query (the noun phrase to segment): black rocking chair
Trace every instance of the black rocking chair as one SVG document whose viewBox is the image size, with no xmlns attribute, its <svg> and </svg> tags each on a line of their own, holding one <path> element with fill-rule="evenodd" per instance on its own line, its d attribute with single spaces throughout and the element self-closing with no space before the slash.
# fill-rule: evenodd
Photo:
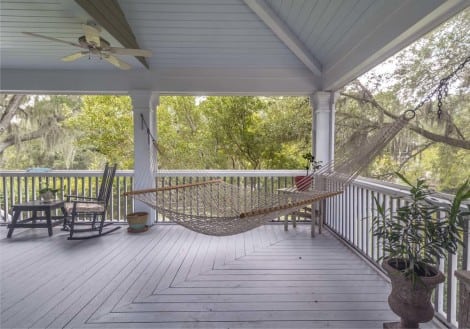
<svg viewBox="0 0 470 329">
<path fill-rule="evenodd" d="M 101 236 L 117 230 L 120 226 L 104 229 L 113 223 L 105 223 L 107 209 L 112 190 L 113 183 L 117 165 L 110 166 L 106 164 L 103 174 L 99 191 L 96 198 L 77 196 L 67 196 L 67 200 L 65 206 L 67 214 L 64 229 L 69 230 L 70 234 L 67 240 L 76 240 L 87 239 Z"/>
</svg>

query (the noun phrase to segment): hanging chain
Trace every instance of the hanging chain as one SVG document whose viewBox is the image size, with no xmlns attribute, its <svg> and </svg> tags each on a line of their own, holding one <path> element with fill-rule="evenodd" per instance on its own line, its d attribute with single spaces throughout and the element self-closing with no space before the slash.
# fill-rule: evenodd
<svg viewBox="0 0 470 329">
<path fill-rule="evenodd" d="M 468 56 L 451 74 L 445 78 L 441 79 L 440 83 L 438 87 L 438 109 L 437 114 L 439 119 L 441 118 L 442 114 L 442 98 L 447 96 L 448 94 L 448 86 L 451 78 L 455 76 L 459 71 L 463 69 L 466 64 L 470 61 L 470 56 Z"/>
<path fill-rule="evenodd" d="M 405 111 L 405 115 L 409 119 L 415 118 L 416 111 L 420 108 L 426 103 L 431 100 L 432 97 L 438 92 L 437 100 L 438 98 L 438 106 L 437 115 L 440 120 L 442 113 L 442 99 L 448 95 L 448 86 L 450 81 L 458 72 L 464 68 L 466 64 L 470 61 L 470 56 L 467 56 L 463 62 L 451 73 L 446 77 L 441 79 L 438 86 L 421 101 L 413 110 L 409 110 Z"/>
</svg>

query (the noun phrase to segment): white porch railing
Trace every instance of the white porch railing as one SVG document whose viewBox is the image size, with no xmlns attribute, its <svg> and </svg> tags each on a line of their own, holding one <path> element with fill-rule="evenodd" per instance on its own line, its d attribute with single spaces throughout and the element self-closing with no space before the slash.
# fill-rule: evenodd
<svg viewBox="0 0 470 329">
<path fill-rule="evenodd" d="M 327 226 L 343 240 L 371 262 L 374 267 L 381 269 L 378 260 L 383 254 L 380 241 L 371 235 L 371 218 L 375 212 L 373 198 L 376 197 L 384 201 L 395 210 L 402 204 L 401 201 L 394 198 L 407 195 L 407 187 L 358 177 L 341 195 L 326 200 L 322 206 L 324 210 L 322 216 Z M 7 213 L 2 217 L 0 212 L 0 223 L 8 221 L 8 212 L 15 203 L 25 202 L 37 198 L 40 187 L 44 184 L 60 188 L 59 198 L 75 194 L 95 197 L 98 189 L 98 181 L 102 171 L 53 171 L 42 173 L 35 173 L 23 171 L 1 171 L 0 176 L 0 211 Z M 230 183 L 259 190 L 270 190 L 293 186 L 293 176 L 306 174 L 303 170 L 236 171 L 227 170 L 209 171 L 174 170 L 170 171 L 161 170 L 157 180 L 164 180 L 173 184 L 191 183 L 219 177 Z M 456 269 L 468 270 L 470 261 L 468 250 L 470 241 L 467 228 L 464 240 L 464 247 L 460 249 L 457 255 L 450 255 L 449 260 L 440 264 L 441 269 L 446 275 L 446 282 L 437 288 L 434 298 L 434 303 L 438 317 L 449 327 L 457 326 L 457 304 L 458 288 L 454 273 Z M 118 171 L 113 188 L 108 219 L 115 221 L 125 221 L 125 215 L 133 210 L 133 199 L 121 194 L 132 189 L 133 171 Z"/>
<path fill-rule="evenodd" d="M 371 219 L 376 213 L 374 198 L 384 202 L 390 209 L 394 210 L 404 205 L 404 201 L 396 198 L 408 195 L 407 188 L 403 186 L 370 179 L 358 178 L 340 195 L 326 200 L 326 212 L 325 217 L 326 225 L 348 244 L 381 270 L 378 259 L 383 255 L 382 242 L 371 234 Z M 470 243 L 467 219 L 464 237 L 464 246 L 458 250 L 456 255 L 449 254 L 446 261 L 440 260 L 440 269 L 446 276 L 446 281 L 438 286 L 434 295 L 434 305 L 437 317 L 448 327 L 456 327 L 458 310 L 458 291 L 457 280 L 454 274 L 457 269 L 469 270 L 470 258 L 468 247 Z M 453 196 L 441 194 L 442 198 L 447 199 Z M 436 198 L 435 201 L 438 205 L 443 200 Z"/>
<path fill-rule="evenodd" d="M 102 171 L 80 171 L 54 170 L 46 172 L 10 171 L 0 171 L 0 223 L 8 220 L 11 215 L 9 212 L 14 204 L 25 202 L 39 198 L 39 190 L 45 185 L 59 189 L 57 197 L 64 200 L 67 195 L 77 195 L 91 197 L 97 196 L 99 188 L 99 179 L 102 175 Z M 255 170 L 249 171 L 215 170 L 196 171 L 186 170 L 160 170 L 156 183 L 160 185 L 163 180 L 168 184 L 185 184 L 217 178 L 222 178 L 228 183 L 246 187 L 255 190 L 272 190 L 292 186 L 293 182 L 293 176 L 306 174 L 304 170 L 271 170 L 267 171 Z M 123 196 L 123 192 L 132 191 L 134 172 L 129 170 L 118 170 L 114 181 L 107 219 L 111 221 L 120 222 L 126 220 L 126 214 L 133 211 L 134 201 L 132 197 Z M 161 218 L 157 220 L 165 220 Z"/>
<path fill-rule="evenodd" d="M 61 170 L 55 170 L 46 172 L 10 171 L 0 171 L 0 222 L 7 221 L 11 214 L 10 212 L 13 205 L 19 203 L 27 202 L 32 200 L 39 199 L 39 191 L 42 187 L 47 186 L 59 189 L 57 196 L 60 199 L 65 199 L 67 195 L 77 195 L 91 197 L 95 197 L 99 189 L 99 179 L 102 175 L 102 171 L 74 170 L 75 171 Z M 121 221 L 125 220 L 125 214 L 132 211 L 134 202 L 130 199 L 122 197 L 122 193 L 132 190 L 133 171 L 118 171 L 116 176 L 111 197 L 108 216 L 109 220 L 117 221 Z"/>
</svg>

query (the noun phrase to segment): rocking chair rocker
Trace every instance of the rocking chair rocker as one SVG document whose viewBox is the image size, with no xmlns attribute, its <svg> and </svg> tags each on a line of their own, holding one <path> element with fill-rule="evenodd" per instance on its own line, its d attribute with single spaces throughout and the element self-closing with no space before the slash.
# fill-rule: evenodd
<svg viewBox="0 0 470 329">
<path fill-rule="evenodd" d="M 79 196 L 67 196 L 67 200 L 65 206 L 67 214 L 66 226 L 70 232 L 69 240 L 75 240 L 88 239 L 101 236 L 117 230 L 121 227 L 119 226 L 103 230 L 106 227 L 114 223 L 105 223 L 107 207 L 111 195 L 112 187 L 117 165 L 110 166 L 106 164 L 101 181 L 100 189 L 96 198 Z"/>
</svg>

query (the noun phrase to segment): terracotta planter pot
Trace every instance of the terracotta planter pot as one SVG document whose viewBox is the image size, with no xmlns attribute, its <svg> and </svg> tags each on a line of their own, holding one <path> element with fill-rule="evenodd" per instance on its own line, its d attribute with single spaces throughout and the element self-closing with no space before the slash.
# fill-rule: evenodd
<svg viewBox="0 0 470 329">
<path fill-rule="evenodd" d="M 295 176 L 294 179 L 295 185 L 298 190 L 303 191 L 309 190 L 311 186 L 313 181 L 313 176 Z"/>
<path fill-rule="evenodd" d="M 414 285 L 410 278 L 405 277 L 403 273 L 392 265 L 395 260 L 389 259 L 385 259 L 382 266 L 387 272 L 391 280 L 392 286 L 392 290 L 388 298 L 388 302 L 391 310 L 401 318 L 401 322 L 384 324 L 384 328 L 419 328 L 419 323 L 427 322 L 433 319 L 434 313 L 434 309 L 431 303 L 431 296 L 434 288 L 445 280 L 443 273 L 431 266 L 427 268 L 436 275 L 428 277 L 422 277 Z"/>
</svg>

